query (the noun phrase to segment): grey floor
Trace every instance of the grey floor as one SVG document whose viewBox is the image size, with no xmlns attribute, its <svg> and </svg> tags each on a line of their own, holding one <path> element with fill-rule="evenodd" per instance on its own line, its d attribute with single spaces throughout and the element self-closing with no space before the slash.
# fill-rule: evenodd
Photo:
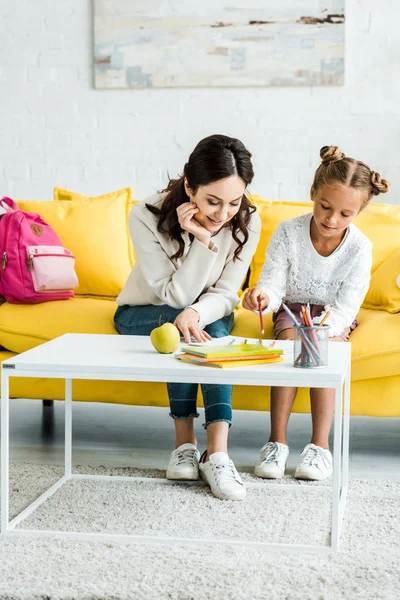
<svg viewBox="0 0 400 600">
<path fill-rule="evenodd" d="M 73 461 L 74 465 L 132 466 L 146 468 L 165 468 L 174 442 L 173 425 L 166 409 L 162 408 L 86 403 L 75 403 L 73 409 Z M 31 462 L 39 464 L 62 464 L 64 441 L 64 403 L 54 402 L 54 408 L 42 408 L 42 401 L 11 400 L 10 426 L 11 460 L 18 462 Z M 350 429 L 350 476 L 354 478 L 379 478 L 400 480 L 400 418 L 352 417 Z M 259 449 L 267 439 L 269 413 L 235 411 L 229 442 L 230 455 L 240 471 L 251 471 L 257 459 Z M 300 452 L 309 440 L 311 427 L 309 415 L 293 414 L 290 420 L 288 434 L 290 449 L 288 472 L 295 468 Z M 200 451 L 205 445 L 205 433 L 202 426 L 202 413 L 196 423 L 196 429 Z"/>
</svg>

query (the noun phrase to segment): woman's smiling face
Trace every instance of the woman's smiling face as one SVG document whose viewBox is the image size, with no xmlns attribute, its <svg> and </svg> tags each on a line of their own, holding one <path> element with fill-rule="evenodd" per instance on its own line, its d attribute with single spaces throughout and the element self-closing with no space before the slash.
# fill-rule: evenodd
<svg viewBox="0 0 400 600">
<path fill-rule="evenodd" d="M 233 175 L 227 178 L 219 180 L 204 186 L 200 186 L 194 195 L 190 189 L 185 179 L 185 190 L 190 199 L 197 207 L 198 211 L 193 218 L 210 232 L 215 234 L 238 213 L 246 186 L 245 182 L 238 175 Z"/>
</svg>

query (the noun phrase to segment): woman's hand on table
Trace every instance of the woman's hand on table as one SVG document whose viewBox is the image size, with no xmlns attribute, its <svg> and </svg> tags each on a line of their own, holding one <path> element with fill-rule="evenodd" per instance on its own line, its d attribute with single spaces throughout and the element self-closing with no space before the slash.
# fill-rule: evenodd
<svg viewBox="0 0 400 600">
<path fill-rule="evenodd" d="M 185 202 L 176 208 L 179 223 L 182 229 L 193 235 L 208 248 L 211 240 L 211 234 L 208 230 L 195 220 L 194 216 L 199 210 L 194 202 Z"/>
<path fill-rule="evenodd" d="M 195 310 L 191 308 L 185 308 L 178 316 L 175 320 L 174 324 L 182 334 L 186 343 L 190 343 L 192 337 L 194 337 L 197 342 L 204 343 L 212 339 L 210 335 L 199 327 L 199 313 Z"/>
<path fill-rule="evenodd" d="M 248 290 L 245 295 L 242 302 L 242 306 L 246 309 L 253 311 L 258 311 L 261 305 L 262 310 L 268 307 L 270 300 L 269 296 L 261 289 L 256 287 Z"/>
</svg>

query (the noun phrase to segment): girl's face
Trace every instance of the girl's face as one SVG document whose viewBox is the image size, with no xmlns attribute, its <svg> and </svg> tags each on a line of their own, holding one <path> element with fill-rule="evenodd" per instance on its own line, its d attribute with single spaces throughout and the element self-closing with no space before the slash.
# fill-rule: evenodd
<svg viewBox="0 0 400 600">
<path fill-rule="evenodd" d="M 239 211 L 246 185 L 244 181 L 237 175 L 233 175 L 227 178 L 222 179 L 204 186 L 200 186 L 195 194 L 192 193 L 185 178 L 185 189 L 190 201 L 196 205 L 199 210 L 194 216 L 195 220 L 209 231 L 214 234 L 220 230 L 224 224 L 231 220 Z"/>
<path fill-rule="evenodd" d="M 344 186 L 340 184 L 333 184 L 329 185 L 325 184 L 317 190 L 311 189 L 311 198 L 314 202 L 313 215 L 317 233 L 327 240 L 341 237 L 346 229 L 354 218 L 358 215 L 362 207 L 364 199 L 364 194 L 358 189 Z"/>
</svg>

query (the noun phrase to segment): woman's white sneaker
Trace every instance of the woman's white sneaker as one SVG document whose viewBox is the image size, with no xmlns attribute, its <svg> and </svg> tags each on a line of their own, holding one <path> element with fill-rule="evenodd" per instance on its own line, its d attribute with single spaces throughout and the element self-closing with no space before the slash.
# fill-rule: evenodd
<svg viewBox="0 0 400 600">
<path fill-rule="evenodd" d="M 306 446 L 301 454 L 302 459 L 297 467 L 294 475 L 297 479 L 320 480 L 327 479 L 332 473 L 332 455 L 330 451 L 310 443 Z"/>
<path fill-rule="evenodd" d="M 254 473 L 257 477 L 272 479 L 281 479 L 284 475 L 286 465 L 289 453 L 289 448 L 287 445 L 277 442 L 268 442 L 261 448 L 260 455 L 260 462 L 255 466 Z"/>
<path fill-rule="evenodd" d="M 213 495 L 222 500 L 243 500 L 246 496 L 246 489 L 235 467 L 233 462 L 225 452 L 217 452 L 209 456 L 209 461 L 199 464 L 200 476 L 210 487 Z"/>
<path fill-rule="evenodd" d="M 166 479 L 179 480 L 197 480 L 199 477 L 199 462 L 200 454 L 197 449 L 196 446 L 190 443 L 185 443 L 173 451 L 171 455 L 166 474 Z"/>
</svg>

